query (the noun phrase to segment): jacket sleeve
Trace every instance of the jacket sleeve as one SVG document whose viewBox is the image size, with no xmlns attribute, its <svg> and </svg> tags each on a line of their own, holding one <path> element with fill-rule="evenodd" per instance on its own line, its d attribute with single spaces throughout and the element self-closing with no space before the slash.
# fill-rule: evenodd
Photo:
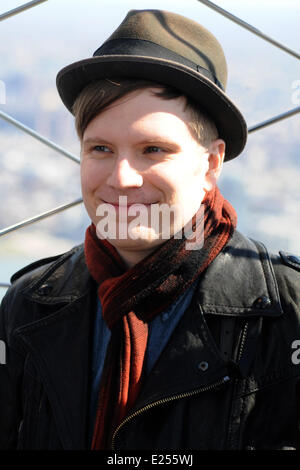
<svg viewBox="0 0 300 470">
<path fill-rule="evenodd" d="M 0 309 L 0 450 L 5 449 L 17 449 L 17 442 L 18 430 L 21 420 L 21 401 L 22 369 L 22 362 L 21 355 L 11 346 L 10 331 L 10 327 L 8 321 L 10 309 L 10 289 L 3 299 Z"/>
<path fill-rule="evenodd" d="M 300 331 L 300 257 L 298 263 L 289 260 L 289 257 L 282 252 L 280 252 L 281 258 L 274 259 L 272 260 L 278 286 L 282 307 L 286 315 L 288 321 L 292 327 L 294 334 L 299 335 Z M 298 258 L 291 255 L 290 258 Z"/>
</svg>

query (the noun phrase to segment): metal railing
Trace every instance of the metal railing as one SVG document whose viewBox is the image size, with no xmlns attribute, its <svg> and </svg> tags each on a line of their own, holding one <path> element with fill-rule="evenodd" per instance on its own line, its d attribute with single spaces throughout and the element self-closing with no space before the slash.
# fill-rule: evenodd
<svg viewBox="0 0 300 470">
<path fill-rule="evenodd" d="M 38 140 L 57 152 L 74 161 L 77 163 L 80 163 L 80 159 L 76 156 L 67 151 L 53 142 L 46 138 L 41 135 L 27 126 L 16 120 L 7 114 L 0 110 L 0 118 L 13 125 L 28 134 L 32 137 Z"/>
<path fill-rule="evenodd" d="M 0 14 L 0 21 L 2 21 L 13 16 L 17 14 L 25 11 L 37 5 L 46 1 L 48 0 L 32 0 L 34 1 L 27 2 L 27 3 L 8 11 L 2 14 Z"/>
<path fill-rule="evenodd" d="M 261 38 L 270 43 L 274 46 L 280 49 L 298 59 L 300 59 L 300 54 L 292 50 L 281 43 L 277 41 L 272 38 L 246 22 L 210 1 L 208 0 L 196 0 L 208 7 L 242 27 Z"/>
<path fill-rule="evenodd" d="M 276 47 L 300 60 L 300 54 L 294 51 L 265 34 L 253 26 L 208 0 L 196 0 L 204 5 L 212 9 L 223 16 L 227 18 Z M 30 128 L 21 123 L 0 110 L 0 118 L 15 126 L 59 153 L 77 163 L 80 163 L 80 159 L 48 139 L 42 136 Z M 0 231 L 0 237 L 26 226 L 34 223 L 75 206 L 76 205 L 82 203 L 82 197 L 72 202 L 57 207 L 8 227 Z M 300 107 L 295 108 L 280 114 L 248 128 L 248 132 L 251 133 L 271 125 L 295 115 L 300 112 Z M 48 0 L 35 0 L 22 5 L 5 13 L 0 15 L 0 21 L 4 20 Z M 9 287 L 8 283 L 0 283 L 0 287 Z"/>
<path fill-rule="evenodd" d="M 6 283 L 0 282 L 0 288 L 9 288 L 10 286 L 10 284 Z"/>
<path fill-rule="evenodd" d="M 83 202 L 83 198 L 79 198 L 74 201 L 69 203 L 58 206 L 56 208 L 52 209 L 40 214 L 13 225 L 5 228 L 5 229 L 0 230 L 0 236 L 6 235 L 6 234 L 14 231 L 24 227 L 25 226 L 31 225 L 31 224 L 44 219 L 52 215 L 56 214 L 72 207 Z"/>
<path fill-rule="evenodd" d="M 276 123 L 287 118 L 295 115 L 299 113 L 300 111 L 300 106 L 288 111 L 280 114 L 262 122 L 255 125 L 249 128 L 248 129 L 248 133 L 251 133 Z"/>
</svg>

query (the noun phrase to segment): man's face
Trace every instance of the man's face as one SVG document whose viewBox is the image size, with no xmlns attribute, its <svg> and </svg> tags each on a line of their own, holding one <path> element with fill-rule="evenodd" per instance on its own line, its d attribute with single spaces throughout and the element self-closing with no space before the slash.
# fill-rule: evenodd
<svg viewBox="0 0 300 470">
<path fill-rule="evenodd" d="M 112 210 L 116 215 L 117 221 L 124 220 L 124 209 L 121 205 L 126 201 L 125 213 L 131 207 L 140 208 L 149 215 L 149 219 L 140 221 L 140 225 L 126 232 L 126 237 L 114 236 L 106 237 L 122 256 L 126 251 L 150 253 L 155 247 L 164 242 L 161 227 L 154 229 L 150 221 L 151 207 L 176 207 L 175 215 L 171 216 L 170 236 L 179 231 L 193 216 L 199 208 L 207 190 L 211 189 L 209 166 L 209 153 L 199 143 L 191 132 L 188 123 L 191 119 L 189 111 L 185 109 L 185 101 L 183 97 L 171 100 L 166 100 L 154 95 L 152 88 L 131 93 L 112 104 L 92 120 L 84 131 L 82 142 L 82 153 L 81 173 L 82 193 L 86 209 L 96 227 L 100 220 L 98 207 L 102 204 L 111 204 Z M 134 219 L 132 213 L 127 222 Z M 143 206 L 131 206 L 136 203 Z"/>
</svg>

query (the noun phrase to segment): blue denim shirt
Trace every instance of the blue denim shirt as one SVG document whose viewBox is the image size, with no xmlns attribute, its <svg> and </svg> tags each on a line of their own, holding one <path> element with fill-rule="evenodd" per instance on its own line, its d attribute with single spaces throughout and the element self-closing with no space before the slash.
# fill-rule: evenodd
<svg viewBox="0 0 300 470">
<path fill-rule="evenodd" d="M 149 324 L 148 337 L 148 341 L 145 360 L 145 369 L 147 375 L 150 372 L 162 351 L 166 345 L 173 331 L 190 303 L 196 287 L 196 281 L 194 284 L 186 291 L 165 311 L 155 317 Z M 96 414 L 99 386 L 108 344 L 110 339 L 111 333 L 104 320 L 102 314 L 102 308 L 99 300 L 95 319 L 92 373 L 91 404 L 91 423 L 94 423 Z M 93 427 L 90 430 L 92 438 Z"/>
</svg>

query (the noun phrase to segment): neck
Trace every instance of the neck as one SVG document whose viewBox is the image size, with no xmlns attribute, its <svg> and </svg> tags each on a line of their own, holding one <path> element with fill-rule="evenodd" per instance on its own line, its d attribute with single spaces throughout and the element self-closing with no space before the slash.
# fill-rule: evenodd
<svg viewBox="0 0 300 470">
<path fill-rule="evenodd" d="M 128 269 L 129 269 L 144 259 L 150 254 L 158 248 L 157 244 L 156 246 L 147 249 L 133 250 L 127 249 L 125 248 L 115 247 L 118 253 L 126 265 Z"/>
</svg>

